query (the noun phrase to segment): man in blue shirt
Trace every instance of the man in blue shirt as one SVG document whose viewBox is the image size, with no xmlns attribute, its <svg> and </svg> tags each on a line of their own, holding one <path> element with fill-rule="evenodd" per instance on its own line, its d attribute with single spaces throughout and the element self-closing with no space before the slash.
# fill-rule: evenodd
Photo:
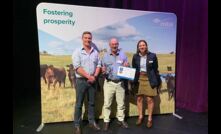
<svg viewBox="0 0 221 134">
<path fill-rule="evenodd" d="M 88 94 L 88 118 L 90 126 L 96 130 L 100 130 L 100 127 L 96 124 L 95 119 L 94 110 L 95 112 L 95 86 L 96 78 L 98 75 L 100 71 L 101 64 L 99 58 L 97 50 L 96 50 L 91 46 L 92 40 L 92 35 L 90 32 L 86 31 L 87 32 L 84 32 L 82 36 L 83 46 L 82 48 L 78 49 L 73 53 L 72 58 L 76 76 L 76 100 L 74 118 L 75 133 L 77 134 L 81 134 L 81 127 L 80 127 L 82 111 L 82 107 L 85 95 Z"/>
<path fill-rule="evenodd" d="M 124 128 L 128 128 L 128 124 L 124 121 L 125 115 L 125 92 L 123 80 L 120 79 L 117 75 L 117 71 L 119 66 L 129 66 L 128 62 L 127 57 L 122 51 L 122 50 L 118 48 L 119 46 L 118 40 L 115 38 L 113 38 L 109 40 L 110 51 L 105 54 L 102 60 L 102 72 L 105 76 L 106 78 L 104 82 L 104 103 L 103 110 L 104 122 L 104 126 L 103 130 L 106 131 L 108 130 L 109 126 L 110 118 L 109 118 L 111 111 L 111 106 L 114 95 L 116 95 L 117 109 L 117 113 L 118 123 Z"/>
</svg>

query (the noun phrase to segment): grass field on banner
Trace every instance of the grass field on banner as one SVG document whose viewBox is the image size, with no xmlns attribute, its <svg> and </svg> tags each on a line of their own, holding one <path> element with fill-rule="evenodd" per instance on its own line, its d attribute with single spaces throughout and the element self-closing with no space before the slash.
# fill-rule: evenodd
<svg viewBox="0 0 221 134">
<path fill-rule="evenodd" d="M 55 122 L 72 121 L 74 117 L 73 115 L 74 111 L 75 101 L 75 89 L 71 87 L 68 77 L 66 77 L 65 88 L 63 88 L 63 84 L 60 89 L 57 84 L 55 89 L 51 86 L 50 90 L 47 89 L 47 85 L 44 82 L 41 78 L 41 98 L 42 122 L 45 123 Z M 168 100 L 168 94 L 166 88 L 166 84 L 164 81 L 162 84 L 162 92 L 159 96 L 155 97 L 155 106 L 154 113 L 157 114 L 171 113 L 174 112 L 175 105 L 174 103 L 174 99 Z M 60 56 L 56 55 L 44 55 L 40 54 L 40 64 L 52 65 L 56 67 L 63 67 L 67 70 L 66 64 L 67 65 L 72 63 L 71 59 L 71 55 Z M 175 70 L 175 54 L 158 54 L 157 57 L 158 57 L 159 67 L 160 73 L 167 73 L 167 66 L 171 66 L 174 74 Z M 136 100 L 135 96 L 131 95 L 126 95 L 126 116 L 136 116 L 137 114 Z M 103 91 L 97 91 L 96 98 L 96 111 L 95 113 L 97 118 L 102 118 L 103 95 Z M 115 117 L 116 113 L 116 101 L 112 105 L 112 112 L 111 117 Z M 133 53 L 127 53 L 128 59 L 131 64 L 131 62 Z M 83 118 L 86 119 L 87 115 L 85 111 L 85 107 L 83 106 Z M 86 101 L 85 106 L 87 106 Z"/>
</svg>

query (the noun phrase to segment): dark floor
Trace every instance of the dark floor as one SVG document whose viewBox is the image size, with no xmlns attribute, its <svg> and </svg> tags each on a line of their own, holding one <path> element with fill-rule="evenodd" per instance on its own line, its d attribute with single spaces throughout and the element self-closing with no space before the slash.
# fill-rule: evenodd
<svg viewBox="0 0 221 134">
<path fill-rule="evenodd" d="M 183 119 L 179 119 L 171 114 L 161 115 L 153 115 L 153 127 L 150 129 L 146 128 L 144 123 L 141 127 L 135 126 L 136 117 L 126 118 L 130 128 L 128 129 L 124 129 L 117 126 L 116 119 L 113 119 L 110 126 L 110 130 L 107 132 L 99 131 L 95 131 L 88 127 L 87 122 L 83 122 L 83 134 L 102 134 L 100 133 L 109 134 L 142 134 L 146 133 L 151 134 L 208 134 L 208 113 L 196 113 L 192 112 L 182 109 L 177 109 L 176 112 L 179 115 L 183 117 Z M 45 124 L 44 128 L 40 132 L 36 132 L 36 130 L 41 123 L 40 103 L 40 99 L 36 99 L 34 98 L 30 99 L 24 98 L 25 99 L 14 102 L 13 107 L 13 134 L 52 134 L 73 134 L 73 127 L 72 122 L 68 122 L 56 123 Z M 103 121 L 98 119 L 98 125 L 102 126 Z"/>
</svg>

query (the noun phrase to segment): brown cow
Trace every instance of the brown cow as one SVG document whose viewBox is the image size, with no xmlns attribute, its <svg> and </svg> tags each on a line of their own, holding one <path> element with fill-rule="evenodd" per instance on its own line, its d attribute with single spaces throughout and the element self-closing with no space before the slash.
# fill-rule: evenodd
<svg viewBox="0 0 221 134">
<path fill-rule="evenodd" d="M 66 66 L 70 69 L 67 69 L 68 75 L 69 80 L 72 88 L 74 88 L 72 87 L 76 88 L 76 81 L 75 70 L 73 66 L 73 64 L 68 65 Z"/>
<path fill-rule="evenodd" d="M 52 66 L 54 65 L 50 65 L 47 69 L 45 75 L 46 78 L 48 82 L 48 91 L 50 88 L 50 84 L 53 84 L 55 90 L 55 87 L 57 83 L 58 81 L 59 83 L 59 87 L 61 87 L 61 83 L 62 83 L 64 84 L 64 88 L 65 86 L 66 73 L 65 68 L 56 68 Z"/>
<path fill-rule="evenodd" d="M 40 65 L 40 77 L 42 77 L 44 79 L 45 83 L 46 85 L 47 83 L 45 75 L 46 71 L 48 67 L 48 65 L 47 64 L 44 64 Z"/>
</svg>

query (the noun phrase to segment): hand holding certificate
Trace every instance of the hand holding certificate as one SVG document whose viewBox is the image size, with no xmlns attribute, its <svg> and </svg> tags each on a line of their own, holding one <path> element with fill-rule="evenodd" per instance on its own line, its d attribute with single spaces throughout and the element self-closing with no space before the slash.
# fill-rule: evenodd
<svg viewBox="0 0 221 134">
<path fill-rule="evenodd" d="M 130 80 L 134 80 L 136 69 L 134 68 L 120 66 L 119 67 L 117 72 L 117 76 L 121 78 Z"/>
</svg>

